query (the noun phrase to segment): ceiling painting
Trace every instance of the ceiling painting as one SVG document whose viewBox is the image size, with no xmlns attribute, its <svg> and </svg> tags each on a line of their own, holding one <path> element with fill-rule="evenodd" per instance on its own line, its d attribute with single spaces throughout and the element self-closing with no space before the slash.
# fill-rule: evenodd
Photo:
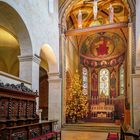
<svg viewBox="0 0 140 140">
<path fill-rule="evenodd" d="M 84 42 L 83 43 L 80 51 L 81 63 L 83 63 L 85 65 L 97 67 L 104 66 L 109 67 L 120 64 L 124 60 L 125 56 L 126 47 L 124 42 L 122 38 L 116 33 L 108 32 L 102 32 L 98 33 L 88 36 Z"/>
<path fill-rule="evenodd" d="M 98 3 L 98 12 L 96 21 L 94 18 L 93 5 L 93 0 L 78 0 L 80 1 L 76 1 L 74 5 L 70 8 L 67 9 L 66 17 L 67 23 L 67 28 L 68 30 L 78 28 L 78 13 L 80 9 L 82 13 L 82 26 L 83 28 L 88 27 L 105 24 L 109 24 L 109 10 L 111 4 L 114 10 L 114 23 L 124 22 L 128 22 L 128 17 L 129 13 L 128 6 L 127 2 L 123 0 L 105 0 L 107 1 L 99 0 Z M 69 20 L 72 24 L 70 26 L 69 22 Z"/>
</svg>

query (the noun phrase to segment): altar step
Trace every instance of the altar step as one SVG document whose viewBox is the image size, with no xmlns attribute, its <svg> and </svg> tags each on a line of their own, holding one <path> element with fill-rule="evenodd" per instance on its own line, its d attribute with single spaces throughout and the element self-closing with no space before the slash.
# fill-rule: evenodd
<svg viewBox="0 0 140 140">
<path fill-rule="evenodd" d="M 67 124 L 63 125 L 62 130 L 67 131 L 87 131 L 91 132 L 89 131 L 94 132 L 118 132 L 119 134 L 120 130 L 120 126 L 118 125 L 113 125 L 107 124 L 109 125 L 105 124 L 106 125 L 102 124 L 98 124 L 94 123 L 95 124 Z"/>
</svg>

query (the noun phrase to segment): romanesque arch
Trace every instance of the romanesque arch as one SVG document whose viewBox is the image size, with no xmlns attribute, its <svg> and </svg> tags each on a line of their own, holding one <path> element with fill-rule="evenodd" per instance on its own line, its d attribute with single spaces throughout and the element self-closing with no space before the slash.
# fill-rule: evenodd
<svg viewBox="0 0 140 140">
<path fill-rule="evenodd" d="M 2 26 L 7 29 L 11 31 L 17 38 L 19 42 L 20 47 L 21 55 L 27 55 L 32 54 L 32 45 L 29 33 L 27 28 L 25 24 L 23 19 L 22 18 L 16 10 L 16 9 L 7 3 L 2 1 L 0 1 L 0 5 L 1 9 L 0 7 L 1 26 Z"/>
</svg>

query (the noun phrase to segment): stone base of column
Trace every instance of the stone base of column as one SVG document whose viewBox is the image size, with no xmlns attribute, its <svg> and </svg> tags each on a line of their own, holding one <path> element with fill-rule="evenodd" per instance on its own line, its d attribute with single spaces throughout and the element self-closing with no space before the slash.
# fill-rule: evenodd
<svg viewBox="0 0 140 140">
<path fill-rule="evenodd" d="M 136 132 L 137 131 L 140 129 L 140 74 L 133 74 L 131 79 L 132 85 L 132 87 L 131 92 L 132 90 L 131 99 L 131 121 L 132 125 Z"/>
<path fill-rule="evenodd" d="M 61 126 L 61 117 L 62 113 L 61 110 L 62 106 L 61 99 L 62 101 L 61 86 L 61 78 L 59 78 L 59 73 L 51 73 L 47 74 L 49 75 L 49 80 L 48 78 L 49 84 L 49 100 L 48 119 L 51 120 L 58 120 L 58 124 L 60 128 Z"/>
</svg>

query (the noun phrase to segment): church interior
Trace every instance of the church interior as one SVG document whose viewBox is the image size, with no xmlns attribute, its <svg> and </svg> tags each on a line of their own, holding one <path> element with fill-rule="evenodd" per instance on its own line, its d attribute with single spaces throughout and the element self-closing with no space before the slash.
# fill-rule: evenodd
<svg viewBox="0 0 140 140">
<path fill-rule="evenodd" d="M 40 0 L 42 1 L 34 0 L 21 1 L 17 0 L 0 0 L 0 140 L 93 140 L 139 140 L 140 138 L 140 44 L 140 30 L 139 26 L 140 18 L 140 0 Z"/>
</svg>

